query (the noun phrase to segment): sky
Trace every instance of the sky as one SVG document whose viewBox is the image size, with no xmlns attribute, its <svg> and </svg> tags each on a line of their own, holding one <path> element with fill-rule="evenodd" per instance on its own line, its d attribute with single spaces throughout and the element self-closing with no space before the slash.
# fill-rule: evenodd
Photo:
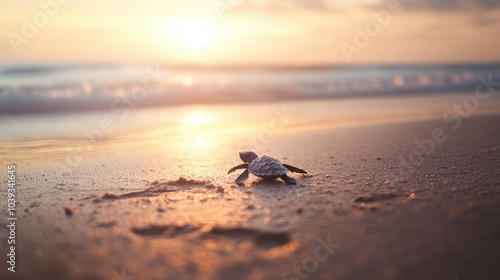
<svg viewBox="0 0 500 280">
<path fill-rule="evenodd" d="M 403 64 L 452 63 L 500 63 L 500 0 L 272 0 L 35 0 L 0 0 L 0 63 L 153 63 L 223 65 L 314 65 L 337 64 Z"/>
</svg>

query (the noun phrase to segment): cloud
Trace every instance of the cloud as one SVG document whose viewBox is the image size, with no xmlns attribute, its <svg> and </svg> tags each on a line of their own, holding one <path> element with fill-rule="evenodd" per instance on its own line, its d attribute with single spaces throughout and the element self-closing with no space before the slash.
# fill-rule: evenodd
<svg viewBox="0 0 500 280">
<path fill-rule="evenodd" d="M 266 0 L 242 0 L 244 5 L 248 8 L 273 9 L 285 9 L 300 8 L 325 12 L 338 11 L 340 12 L 346 8 L 357 8 L 372 9 L 386 7 L 388 2 L 394 0 L 353 0 L 349 1 L 327 0 L 276 0 L 272 1 Z M 401 4 L 408 10 L 413 11 L 428 11 L 432 12 L 455 11 L 473 11 L 490 9 L 500 7 L 500 1 L 496 0 L 400 0 Z"/>
<path fill-rule="evenodd" d="M 304 10 L 315 11 L 319 13 L 333 13 L 340 14 L 362 10 L 382 10 L 387 8 L 389 1 L 399 1 L 405 12 L 406 13 L 429 13 L 438 16 L 442 13 L 458 13 L 471 16 L 471 24 L 476 25 L 500 24 L 500 0 L 352 0 L 348 1 L 330 0 L 275 0 L 271 1 L 267 0 L 241 0 L 241 11 L 250 10 L 258 10 L 262 12 L 277 13 L 281 11 L 294 10 Z"/>
<path fill-rule="evenodd" d="M 266 0 L 242 0 L 241 6 L 242 8 L 264 10 L 270 10 L 274 11 L 296 9 L 304 9 L 322 11 L 330 11 L 330 7 L 328 5 L 329 0 L 308 0 L 310 1 L 302 0 L 276 0 L 272 1 Z"/>
<path fill-rule="evenodd" d="M 414 0 L 401 0 L 401 1 L 406 9 L 411 10 L 434 11 L 434 12 L 453 11 L 472 11 L 495 8 L 500 6 L 499 0 L 422 0 L 418 1 Z"/>
<path fill-rule="evenodd" d="M 479 7 L 486 8 L 486 9 L 500 7 L 500 2 L 497 0 L 477 0 L 475 1 Z"/>
</svg>

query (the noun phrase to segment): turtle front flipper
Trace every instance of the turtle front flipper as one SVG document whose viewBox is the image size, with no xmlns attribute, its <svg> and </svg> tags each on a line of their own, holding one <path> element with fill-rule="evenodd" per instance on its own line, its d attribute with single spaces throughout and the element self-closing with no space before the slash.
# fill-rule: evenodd
<svg viewBox="0 0 500 280">
<path fill-rule="evenodd" d="M 290 177 L 285 174 L 284 174 L 280 176 L 281 179 L 286 182 L 290 184 L 296 184 L 296 180 L 294 178 Z"/>
<path fill-rule="evenodd" d="M 285 167 L 290 171 L 296 173 L 301 173 L 306 174 L 308 173 L 304 170 L 290 165 L 285 164 L 281 164 Z"/>
<path fill-rule="evenodd" d="M 227 174 L 229 174 L 233 172 L 238 169 L 248 168 L 248 164 L 244 163 L 246 164 L 241 164 L 230 169 Z"/>
<path fill-rule="evenodd" d="M 243 173 L 241 173 L 237 179 L 234 181 L 238 184 L 241 184 L 244 180 L 248 179 L 249 175 L 249 172 L 247 168 Z"/>
</svg>

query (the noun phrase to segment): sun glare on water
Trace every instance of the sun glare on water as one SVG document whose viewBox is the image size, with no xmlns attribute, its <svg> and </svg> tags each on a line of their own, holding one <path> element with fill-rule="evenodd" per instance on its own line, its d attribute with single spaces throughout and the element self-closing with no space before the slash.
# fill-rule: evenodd
<svg viewBox="0 0 500 280">
<path fill-rule="evenodd" d="M 187 115 L 186 122 L 190 125 L 187 127 L 189 136 L 195 143 L 191 142 L 191 146 L 192 149 L 194 147 L 203 149 L 207 148 L 208 144 L 207 139 L 210 133 L 204 128 L 208 121 L 207 115 L 202 111 L 196 110 Z"/>
<path fill-rule="evenodd" d="M 204 148 L 206 147 L 206 142 L 204 138 L 200 137 L 196 139 L 196 144 L 199 146 L 197 147 Z"/>
</svg>

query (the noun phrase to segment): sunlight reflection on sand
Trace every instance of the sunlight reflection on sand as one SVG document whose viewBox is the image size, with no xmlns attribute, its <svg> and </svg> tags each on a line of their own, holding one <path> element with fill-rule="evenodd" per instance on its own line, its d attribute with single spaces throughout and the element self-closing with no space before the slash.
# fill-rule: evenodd
<svg viewBox="0 0 500 280">
<path fill-rule="evenodd" d="M 464 95 L 423 96 L 307 101 L 279 103 L 232 104 L 226 105 L 171 107 L 135 110 L 124 120 L 117 119 L 111 112 L 92 112 L 85 114 L 67 114 L 0 118 L 0 122 L 11 134 L 2 136 L 0 147 L 5 153 L 0 154 L 2 161 L 8 161 L 5 154 L 19 162 L 58 159 L 62 159 L 76 154 L 81 157 L 114 153 L 131 153 L 149 150 L 165 153 L 178 153 L 190 155 L 208 154 L 229 148 L 242 150 L 248 143 L 247 139 L 252 138 L 263 146 L 276 135 L 342 127 L 435 119 L 442 118 L 442 113 L 453 104 L 462 100 Z M 486 114 L 498 111 L 500 97 L 494 96 L 474 114 Z M 102 119 L 110 119 L 114 130 L 107 133 L 97 131 L 98 125 Z"/>
</svg>

